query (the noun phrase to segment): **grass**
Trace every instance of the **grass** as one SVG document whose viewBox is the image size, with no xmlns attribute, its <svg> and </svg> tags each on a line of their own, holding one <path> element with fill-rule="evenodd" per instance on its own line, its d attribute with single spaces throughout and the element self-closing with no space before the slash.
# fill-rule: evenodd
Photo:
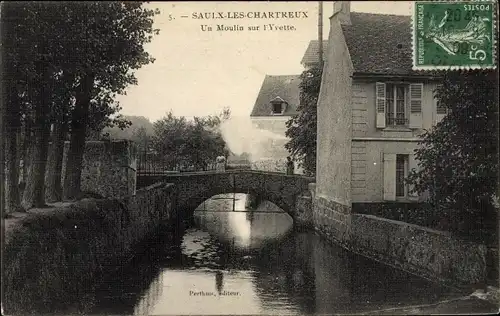
<svg viewBox="0 0 500 316">
<path fill-rule="evenodd" d="M 28 314 L 53 313 L 61 310 L 71 302 L 87 302 L 85 298 L 92 289 L 92 281 L 118 266 L 131 255 L 131 244 L 129 230 L 130 224 L 129 211 L 119 200 L 86 199 L 66 207 L 57 208 L 51 211 L 26 217 L 15 230 L 4 249 L 3 265 L 4 303 L 5 312 L 12 314 Z M 77 310 L 85 309 L 85 306 L 79 306 Z"/>
</svg>

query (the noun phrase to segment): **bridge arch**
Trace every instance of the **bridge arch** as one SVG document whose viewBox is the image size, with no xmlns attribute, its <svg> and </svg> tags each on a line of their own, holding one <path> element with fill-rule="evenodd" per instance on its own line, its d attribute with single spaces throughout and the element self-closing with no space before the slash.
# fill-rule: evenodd
<svg viewBox="0 0 500 316">
<path fill-rule="evenodd" d="M 285 203 L 277 204 L 281 202 L 274 200 L 273 202 L 272 197 L 262 192 L 256 190 L 246 191 L 244 192 L 235 188 L 235 192 L 231 191 L 229 192 L 226 190 L 208 190 L 201 192 L 197 193 L 195 196 L 191 196 L 190 200 L 178 205 L 179 209 L 190 214 L 195 211 L 198 207 L 208 200 L 219 195 L 224 194 L 230 194 L 234 193 L 239 194 L 246 194 L 250 195 L 254 197 L 259 201 L 268 201 L 274 204 L 282 210 L 293 218 L 294 211 L 290 209 L 285 209 L 289 206 Z"/>
<path fill-rule="evenodd" d="M 143 175 L 138 177 L 138 187 L 148 185 L 157 182 L 165 182 L 174 184 L 177 192 L 177 208 L 190 217 L 194 211 L 201 203 L 215 195 L 233 193 L 244 193 L 253 195 L 263 200 L 267 200 L 275 204 L 291 216 L 295 220 L 295 208 L 297 197 L 305 192 L 308 192 L 308 184 L 314 182 L 314 178 L 307 177 L 299 175 L 287 175 L 280 173 L 266 172 L 250 170 L 232 170 L 223 172 L 217 171 L 189 173 L 182 173 L 148 176 Z"/>
</svg>

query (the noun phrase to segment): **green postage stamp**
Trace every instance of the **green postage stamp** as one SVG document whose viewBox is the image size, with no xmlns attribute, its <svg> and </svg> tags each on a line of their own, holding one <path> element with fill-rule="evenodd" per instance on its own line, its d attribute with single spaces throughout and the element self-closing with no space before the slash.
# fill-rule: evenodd
<svg viewBox="0 0 500 316">
<path fill-rule="evenodd" d="M 467 69 L 496 68 L 496 0 L 494 1 L 415 1 L 413 8 L 413 22 L 412 26 L 413 36 L 413 68 L 417 70 L 456 69 Z"/>
</svg>

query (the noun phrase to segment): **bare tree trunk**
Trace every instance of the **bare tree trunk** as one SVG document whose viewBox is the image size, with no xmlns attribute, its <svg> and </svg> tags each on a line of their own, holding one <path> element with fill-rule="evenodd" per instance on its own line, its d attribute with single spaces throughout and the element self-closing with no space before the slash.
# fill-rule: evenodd
<svg viewBox="0 0 500 316">
<path fill-rule="evenodd" d="M 50 107 L 50 100 L 52 96 L 52 80 L 50 71 L 48 65 L 45 61 L 39 61 L 37 66 L 39 74 L 41 74 L 41 79 L 30 83 L 33 84 L 28 89 L 32 101 L 37 100 L 33 105 L 35 106 L 34 125 L 34 134 L 33 141 L 30 145 L 30 156 L 31 160 L 28 172 L 28 176 L 25 187 L 21 204 L 26 209 L 33 207 L 45 207 L 45 176 L 50 136 L 50 125 L 49 121 Z"/>
<path fill-rule="evenodd" d="M 52 138 L 52 142 L 50 146 L 45 180 L 45 197 L 48 202 L 60 201 L 62 198 L 62 186 L 61 182 L 62 172 L 62 166 L 64 151 L 64 145 L 66 137 L 68 124 L 66 120 L 62 118 L 63 119 L 55 124 Z"/>
<path fill-rule="evenodd" d="M 21 154 L 22 164 L 21 171 L 22 175 L 21 180 L 21 186 L 23 191 L 27 180 L 28 167 L 30 162 L 29 145 L 31 142 L 31 122 L 30 117 L 26 114 L 24 121 L 23 133 L 22 138 L 22 150 Z"/>
<path fill-rule="evenodd" d="M 83 158 L 85 147 L 86 130 L 87 124 L 92 90 L 94 82 L 94 75 L 87 74 L 82 80 L 75 105 L 72 115 L 71 126 L 71 131 L 70 146 L 68 151 L 63 191 L 63 200 L 74 200 L 81 194 L 81 173 Z"/>
<path fill-rule="evenodd" d="M 15 122 L 19 120 L 19 114 L 11 110 L 13 105 L 7 114 L 8 120 L 8 124 L 5 135 L 5 152 L 6 156 L 5 158 L 6 162 L 5 169 L 6 174 L 5 189 L 5 205 L 7 214 L 23 210 L 20 203 L 19 182 L 19 159 L 17 141 L 18 135 L 18 124 Z M 12 98 L 8 101 L 13 102 Z"/>
<path fill-rule="evenodd" d="M 13 26 L 16 21 L 6 21 L 6 17 L 12 14 L 12 6 L 8 6 L 9 14 L 5 10 L 5 4 L 2 3 L 2 15 L 1 26 L 3 33 L 1 38 L 2 42 L 2 57 L 6 57 L 5 63 L 0 70 L 2 73 L 2 79 L 1 83 L 2 89 L 2 97 L 5 122 L 6 126 L 3 129 L 1 138 L 4 143 L 1 149 L 5 155 L 2 160 L 2 175 L 5 175 L 5 180 L 2 179 L 2 192 L 3 194 L 1 203 L 5 202 L 5 212 L 7 214 L 21 210 L 19 191 L 19 169 L 18 140 L 18 132 L 20 128 L 20 101 L 15 82 L 17 76 L 16 69 L 11 61 L 7 52 L 15 45 L 15 36 L 13 33 Z"/>
<path fill-rule="evenodd" d="M 35 124 L 34 128 L 35 134 L 33 140 L 30 145 L 30 150 L 31 162 L 28 169 L 28 176 L 23 194 L 22 205 L 26 210 L 32 207 L 45 207 L 45 175 L 48 152 L 48 148 L 50 136 L 50 125 L 48 124 L 49 110 L 47 96 L 43 95 L 41 99 L 42 103 L 36 106 L 35 115 Z"/>
<path fill-rule="evenodd" d="M 3 30 L 5 25 L 4 20 L 5 15 L 4 12 L 4 5 L 2 1 L 0 4 L 0 39 L 3 48 L 0 52 L 0 135 L 3 135 L 0 138 L 0 213 L 3 217 L 7 214 L 4 205 L 5 207 L 5 155 L 4 136 L 6 130 L 5 126 L 6 110 L 5 112 L 6 100 L 5 78 L 4 69 L 4 52 L 5 50 L 3 46 L 4 34 Z"/>
</svg>

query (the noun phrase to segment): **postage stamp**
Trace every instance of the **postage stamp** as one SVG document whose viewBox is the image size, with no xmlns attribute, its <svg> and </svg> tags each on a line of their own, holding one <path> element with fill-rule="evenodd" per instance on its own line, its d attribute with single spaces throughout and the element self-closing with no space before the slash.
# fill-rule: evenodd
<svg viewBox="0 0 500 316">
<path fill-rule="evenodd" d="M 412 25 L 413 37 L 413 69 L 418 70 L 472 69 L 489 68 L 493 70 L 496 66 L 495 58 L 496 50 L 496 1 L 416 1 L 413 7 L 413 21 Z"/>
</svg>

